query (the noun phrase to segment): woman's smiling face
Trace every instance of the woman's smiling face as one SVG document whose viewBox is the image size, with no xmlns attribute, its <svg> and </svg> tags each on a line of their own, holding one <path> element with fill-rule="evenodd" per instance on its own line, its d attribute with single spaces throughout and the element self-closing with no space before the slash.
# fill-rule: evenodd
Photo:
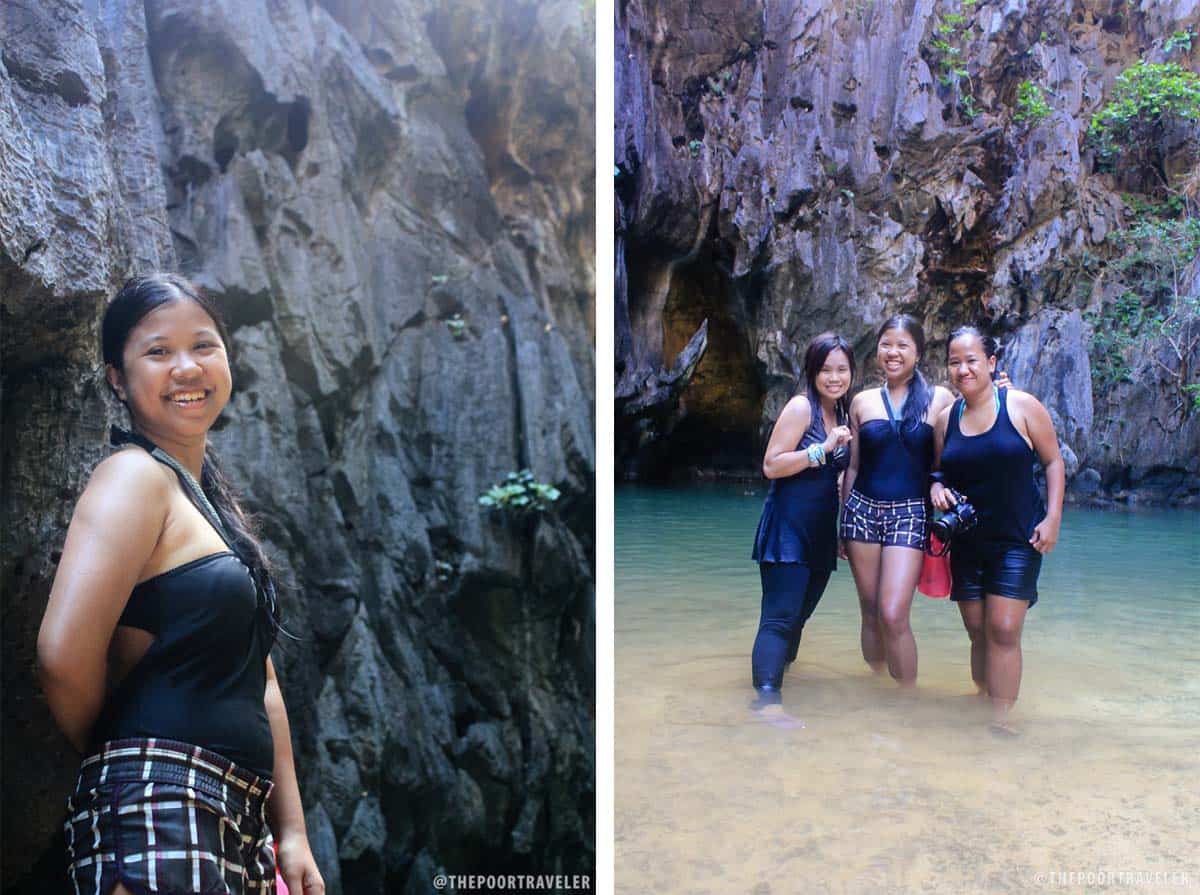
<svg viewBox="0 0 1200 895">
<path fill-rule="evenodd" d="M 996 362 L 995 356 L 989 357 L 981 339 L 973 334 L 959 336 L 948 344 L 948 370 L 951 383 L 964 397 L 976 394 L 981 390 L 990 387 Z"/>
<path fill-rule="evenodd" d="M 129 408 L 135 427 L 155 440 L 190 441 L 205 435 L 229 400 L 232 386 L 227 354 L 216 323 L 200 305 L 189 299 L 181 298 L 162 305 L 142 318 L 129 333 L 122 351 L 123 371 L 109 366 L 107 373 L 110 383 Z"/>
<path fill-rule="evenodd" d="M 911 334 L 901 328 L 892 328 L 884 331 L 877 344 L 877 361 L 881 370 L 889 380 L 907 380 L 912 374 L 918 359 L 918 351 L 916 341 Z"/>
<path fill-rule="evenodd" d="M 852 374 L 850 363 L 848 358 L 844 351 L 835 348 L 828 353 L 819 372 L 816 377 L 815 386 L 818 393 L 827 399 L 835 401 L 845 395 L 851 384 Z"/>
</svg>

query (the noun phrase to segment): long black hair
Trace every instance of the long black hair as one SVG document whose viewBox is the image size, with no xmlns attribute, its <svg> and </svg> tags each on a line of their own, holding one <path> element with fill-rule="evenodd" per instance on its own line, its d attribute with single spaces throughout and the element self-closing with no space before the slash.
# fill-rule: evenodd
<svg viewBox="0 0 1200 895">
<path fill-rule="evenodd" d="M 887 319 L 879 329 L 876 336 L 876 346 L 887 331 L 893 329 L 900 329 L 913 338 L 917 352 L 917 362 L 914 366 L 913 374 L 901 416 L 900 426 L 902 430 L 914 431 L 924 420 L 932 399 L 932 391 L 919 368 L 919 364 L 925 348 L 925 336 L 921 324 L 909 314 L 898 314 Z"/>
<path fill-rule="evenodd" d="M 829 354 L 836 350 L 841 350 L 847 357 L 852 385 L 856 367 L 853 350 L 846 339 L 834 332 L 824 332 L 813 338 L 806 349 L 804 365 L 807 393 L 812 408 L 813 420 L 822 419 L 820 411 L 821 406 L 820 397 L 816 389 L 816 380 Z M 848 385 L 845 393 L 835 401 L 836 417 L 839 424 L 848 418 L 850 386 Z"/>
<path fill-rule="evenodd" d="M 200 306 L 215 323 L 218 333 L 228 352 L 231 348 L 228 331 L 222 315 L 213 301 L 191 282 L 176 274 L 157 273 L 128 279 L 108 306 L 102 322 L 102 351 L 104 363 L 123 373 L 123 352 L 130 333 L 147 315 L 165 305 L 188 299 Z M 218 515 L 231 541 L 230 546 L 248 568 L 270 613 L 273 628 L 279 631 L 282 619 L 275 593 L 272 567 L 252 522 L 245 512 L 233 487 L 221 469 L 211 445 L 206 445 L 199 484 Z M 123 440 L 115 432 L 114 443 Z M 135 437 L 130 440 L 140 443 L 146 440 Z"/>
<path fill-rule="evenodd" d="M 958 338 L 966 336 L 973 336 L 979 339 L 985 351 L 986 357 L 996 357 L 999 353 L 999 343 L 993 336 L 986 334 L 980 329 L 973 325 L 963 325 L 951 332 L 947 340 L 947 359 L 949 355 L 950 344 Z"/>
</svg>

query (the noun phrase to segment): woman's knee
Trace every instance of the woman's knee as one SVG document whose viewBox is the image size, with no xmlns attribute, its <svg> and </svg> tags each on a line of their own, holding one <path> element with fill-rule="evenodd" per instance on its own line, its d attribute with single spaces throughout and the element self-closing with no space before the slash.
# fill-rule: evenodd
<svg viewBox="0 0 1200 895">
<path fill-rule="evenodd" d="M 907 633 L 910 629 L 910 621 L 909 606 L 902 603 L 896 604 L 881 604 L 878 615 L 880 624 L 887 633 L 893 635 L 901 635 Z"/>
<path fill-rule="evenodd" d="M 1019 647 L 1020 643 L 1022 625 L 1019 621 L 1015 622 L 1007 619 L 990 621 L 986 626 L 986 636 L 988 644 L 1003 648 Z"/>
<path fill-rule="evenodd" d="M 863 620 L 873 624 L 878 623 L 879 617 L 879 605 L 877 600 L 860 599 L 860 608 Z"/>
</svg>

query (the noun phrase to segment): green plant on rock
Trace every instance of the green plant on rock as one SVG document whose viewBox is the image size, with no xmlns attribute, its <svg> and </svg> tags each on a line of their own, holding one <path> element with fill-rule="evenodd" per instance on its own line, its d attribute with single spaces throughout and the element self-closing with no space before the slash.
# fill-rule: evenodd
<svg viewBox="0 0 1200 895">
<path fill-rule="evenodd" d="M 447 328 L 455 340 L 462 340 L 466 335 L 466 322 L 460 314 L 455 314 L 446 320 Z"/>
<path fill-rule="evenodd" d="M 1038 85 L 1029 80 L 1025 80 L 1018 85 L 1016 109 L 1014 116 L 1014 121 L 1031 124 L 1035 124 L 1050 115 L 1052 110 L 1047 101 L 1045 91 Z"/>
<path fill-rule="evenodd" d="M 1105 268 L 1110 282 L 1121 290 L 1114 302 L 1087 316 L 1093 331 L 1089 352 L 1093 379 L 1093 392 L 1098 398 L 1115 383 L 1131 380 L 1134 358 L 1149 357 L 1178 384 L 1178 410 L 1186 413 L 1194 406 L 1195 392 L 1188 387 L 1188 359 L 1200 341 L 1200 296 L 1189 294 L 1183 280 L 1186 267 L 1200 252 L 1200 218 L 1163 219 L 1149 215 L 1137 218 L 1132 226 L 1110 236 L 1115 253 Z M 1168 346 L 1176 361 L 1173 366 L 1160 360 L 1154 344 L 1160 339 Z"/>
<path fill-rule="evenodd" d="M 1200 382 L 1184 386 L 1184 392 L 1191 397 L 1191 407 L 1193 411 L 1200 411 Z"/>
<path fill-rule="evenodd" d="M 1174 32 L 1167 40 L 1164 44 L 1163 49 L 1164 54 L 1168 56 L 1180 49 L 1184 54 L 1190 53 L 1192 44 L 1195 34 L 1189 29 Z"/>
<path fill-rule="evenodd" d="M 478 503 L 487 509 L 516 517 L 523 517 L 532 514 L 546 512 L 561 497 L 561 492 L 552 485 L 536 481 L 531 471 L 526 468 L 518 472 L 510 472 L 501 483 L 493 486 L 478 498 Z"/>
<path fill-rule="evenodd" d="M 1169 193 L 1170 187 L 1163 167 L 1167 138 L 1177 128 L 1183 124 L 1189 143 L 1195 143 L 1197 124 L 1200 120 L 1200 76 L 1175 63 L 1156 64 L 1140 61 L 1119 75 L 1109 100 L 1094 114 L 1087 131 L 1088 142 L 1094 147 L 1101 162 L 1107 165 L 1131 163 L 1156 175 L 1162 189 Z"/>
<path fill-rule="evenodd" d="M 937 80 L 941 86 L 954 92 L 956 96 L 955 106 L 959 113 L 968 120 L 974 119 L 980 112 L 974 93 L 974 86 L 964 59 L 962 44 L 969 36 L 970 24 L 968 16 L 964 13 L 942 13 L 933 29 L 935 37 L 928 46 L 937 70 Z M 961 9 L 970 12 L 974 6 L 974 2 L 962 2 Z"/>
<path fill-rule="evenodd" d="M 697 159 L 700 157 L 703 146 L 702 140 L 692 139 L 687 144 L 690 154 L 693 159 Z"/>
</svg>

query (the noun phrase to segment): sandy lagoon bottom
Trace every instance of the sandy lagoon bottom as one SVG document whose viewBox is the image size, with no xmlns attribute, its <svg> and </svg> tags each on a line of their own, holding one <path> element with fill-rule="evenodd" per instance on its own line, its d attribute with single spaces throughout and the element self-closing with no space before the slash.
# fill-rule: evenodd
<svg viewBox="0 0 1200 895">
<path fill-rule="evenodd" d="M 762 492 L 718 487 L 685 491 L 617 490 L 616 665 L 616 873 L 618 893 L 733 893 L 1194 892 L 1200 889 L 1200 520 L 1196 513 L 1124 514 L 1071 510 L 1058 549 L 1046 562 L 1041 581 L 1042 600 L 1028 615 L 1024 636 L 1025 674 L 1017 716 L 1024 733 L 1016 740 L 997 740 L 986 730 L 987 710 L 971 695 L 966 640 L 954 605 L 917 595 L 912 618 L 920 655 L 919 690 L 911 697 L 870 673 L 859 655 L 857 602 L 848 568 L 842 563 L 806 631 L 799 658 L 784 683 L 784 706 L 807 725 L 799 731 L 767 727 L 749 709 L 749 652 L 757 625 L 757 568 L 746 559 Z"/>
</svg>

